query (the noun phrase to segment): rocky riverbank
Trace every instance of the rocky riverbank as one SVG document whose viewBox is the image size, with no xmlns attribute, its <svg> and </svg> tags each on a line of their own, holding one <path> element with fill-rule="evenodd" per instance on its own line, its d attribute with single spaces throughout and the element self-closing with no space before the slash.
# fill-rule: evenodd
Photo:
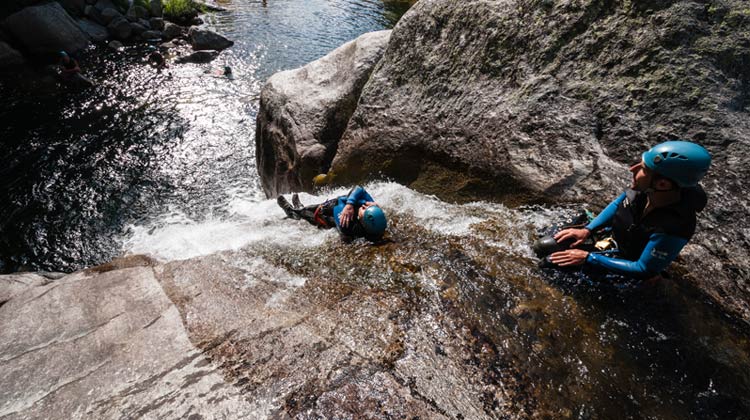
<svg viewBox="0 0 750 420">
<path fill-rule="evenodd" d="M 208 11 L 224 11 L 219 6 L 196 2 L 185 2 L 188 6 L 176 11 L 162 5 L 162 0 L 138 1 L 98 0 L 68 0 L 56 2 L 16 1 L 5 5 L 0 16 L 0 71 L 16 71 L 26 64 L 55 62 L 61 50 L 76 55 L 83 54 L 85 49 L 93 43 L 107 44 L 112 48 L 121 48 L 124 43 L 145 43 L 156 46 L 165 54 L 169 52 L 181 62 L 205 61 L 216 57 L 220 51 L 234 44 L 221 35 L 195 26 L 204 23 L 197 13 Z"/>
<path fill-rule="evenodd" d="M 670 139 L 690 139 L 705 145 L 715 159 L 704 184 L 710 196 L 707 209 L 700 215 L 698 233 L 673 267 L 681 280 L 693 284 L 733 316 L 750 325 L 750 246 L 747 189 L 748 168 L 742 163 L 749 153 L 750 123 L 747 104 L 750 81 L 750 16 L 743 1 L 647 1 L 632 3 L 591 0 L 530 2 L 519 0 L 468 3 L 436 0 L 418 2 L 394 28 L 388 46 L 363 89 L 349 92 L 349 101 L 358 103 L 339 139 L 326 138 L 324 160 L 301 151 L 321 136 L 308 130 L 291 131 L 292 137 L 277 136 L 277 142 L 266 142 L 276 127 L 326 127 L 318 122 L 319 102 L 297 95 L 293 102 L 295 119 L 285 118 L 267 123 L 264 116 L 282 113 L 275 91 L 295 91 L 294 79 L 287 77 L 286 87 L 278 87 L 281 78 L 271 79 L 262 96 L 258 132 L 258 167 L 269 195 L 296 189 L 311 190 L 316 180 L 344 184 L 386 177 L 449 200 L 464 201 L 481 198 L 509 203 L 583 203 L 599 209 L 628 183 L 627 166 L 651 145 Z M 329 90 L 333 71 L 317 65 L 317 88 Z M 302 168 L 323 168 L 328 175 L 315 178 Z M 272 155 L 282 168 L 267 171 Z M 286 150 L 288 158 L 272 151 Z M 338 107 L 327 110 L 333 116 Z"/>
</svg>

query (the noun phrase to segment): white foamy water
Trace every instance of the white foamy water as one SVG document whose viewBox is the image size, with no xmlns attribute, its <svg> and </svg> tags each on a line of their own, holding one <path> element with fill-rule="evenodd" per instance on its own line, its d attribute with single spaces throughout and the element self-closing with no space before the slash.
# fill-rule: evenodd
<svg viewBox="0 0 750 420">
<path fill-rule="evenodd" d="M 317 247 L 328 241 L 339 241 L 336 230 L 320 230 L 305 222 L 285 219 L 284 214 L 274 200 L 261 200 L 254 194 L 230 189 L 231 199 L 220 216 L 208 216 L 200 220 L 191 219 L 181 212 L 173 212 L 141 225 L 130 226 L 124 242 L 124 249 L 126 254 L 146 254 L 165 261 L 185 259 L 227 250 L 234 250 L 255 245 L 273 245 L 288 249 Z M 543 212 L 539 215 L 534 212 L 513 210 L 496 203 L 475 202 L 466 204 L 453 204 L 444 202 L 433 196 L 421 194 L 399 184 L 388 182 L 379 182 L 366 185 L 367 190 L 390 216 L 406 217 L 428 230 L 447 236 L 482 236 L 475 226 L 489 220 L 511 232 L 499 242 L 496 238 L 487 242 L 504 250 L 525 255 L 529 253 L 528 243 L 530 227 L 548 223 L 555 212 Z M 305 205 L 321 202 L 330 197 L 346 194 L 349 189 L 339 188 L 316 195 L 301 193 L 300 198 Z"/>
</svg>

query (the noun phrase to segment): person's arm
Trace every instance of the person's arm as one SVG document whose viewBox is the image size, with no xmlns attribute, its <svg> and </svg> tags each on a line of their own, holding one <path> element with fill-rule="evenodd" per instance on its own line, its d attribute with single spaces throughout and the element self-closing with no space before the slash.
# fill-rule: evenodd
<svg viewBox="0 0 750 420">
<path fill-rule="evenodd" d="M 602 227 L 606 226 L 610 224 L 615 214 L 618 207 L 626 197 L 626 193 L 624 192 L 613 201 L 589 223 L 584 227 L 590 231 L 594 231 Z"/>
<path fill-rule="evenodd" d="M 675 259 L 683 247 L 687 244 L 688 240 L 682 237 L 660 233 L 654 233 L 650 238 L 640 257 L 637 261 L 632 261 L 610 257 L 602 254 L 594 253 L 589 253 L 586 259 L 586 263 L 604 268 L 617 273 L 632 276 L 642 277 L 646 275 L 655 275 L 667 268 L 670 263 Z"/>
<path fill-rule="evenodd" d="M 347 198 L 346 202 L 347 204 L 356 205 L 369 201 L 371 202 L 375 200 L 371 197 L 363 187 L 359 186 L 355 186 L 350 192 Z"/>
<path fill-rule="evenodd" d="M 593 220 L 589 224 L 582 228 L 568 228 L 561 230 L 554 235 L 554 239 L 559 243 L 570 241 L 566 246 L 573 248 L 581 244 L 590 236 L 593 231 L 610 224 L 614 216 L 619 205 L 624 199 L 626 195 L 623 193 L 612 202 Z"/>
</svg>

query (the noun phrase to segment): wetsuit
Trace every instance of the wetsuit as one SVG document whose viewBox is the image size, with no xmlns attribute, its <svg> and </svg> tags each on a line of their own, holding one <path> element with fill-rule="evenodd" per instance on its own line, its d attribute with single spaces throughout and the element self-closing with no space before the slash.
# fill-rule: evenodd
<svg viewBox="0 0 750 420">
<path fill-rule="evenodd" d="M 682 188 L 680 202 L 655 209 L 643 216 L 647 201 L 646 193 L 628 189 L 607 206 L 586 228 L 592 232 L 607 226 L 611 227 L 614 238 L 618 245 L 616 257 L 606 253 L 590 252 L 586 260 L 586 264 L 633 277 L 650 277 L 664 270 L 673 261 L 695 232 L 696 222 L 696 213 L 701 211 L 706 205 L 706 195 L 701 187 Z"/>
<path fill-rule="evenodd" d="M 322 228 L 331 228 L 335 226 L 341 235 L 345 240 L 349 240 L 367 236 L 364 228 L 357 220 L 358 209 L 367 202 L 373 202 L 374 200 L 365 189 L 359 186 L 355 186 L 348 194 L 327 200 L 323 203 L 290 210 L 295 213 L 312 224 Z M 340 223 L 339 217 L 344 208 L 348 204 L 354 205 L 354 218 L 345 229 Z"/>
</svg>

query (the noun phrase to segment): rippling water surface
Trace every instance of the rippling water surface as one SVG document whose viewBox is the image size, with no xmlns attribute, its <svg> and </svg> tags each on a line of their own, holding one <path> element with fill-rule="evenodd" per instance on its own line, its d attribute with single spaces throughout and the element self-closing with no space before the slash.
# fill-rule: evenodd
<svg viewBox="0 0 750 420">
<path fill-rule="evenodd" d="M 392 27 L 406 8 L 402 5 L 387 5 L 377 0 L 279 0 L 271 1 L 219 1 L 229 11 L 205 15 L 206 25 L 237 42 L 210 65 L 173 65 L 165 72 L 157 73 L 143 62 L 147 53 L 142 46 L 126 48 L 123 52 L 102 51 L 85 54 L 80 61 L 83 69 L 98 85 L 81 93 L 42 83 L 30 87 L 22 80 L 1 84 L 0 92 L 6 100 L 0 105 L 0 155 L 13 157 L 0 166 L 0 272 L 11 272 L 20 269 L 70 271 L 110 260 L 121 252 L 123 229 L 130 224 L 148 223 L 172 212 L 199 219 L 222 212 L 230 200 L 237 197 L 262 198 L 255 168 L 254 133 L 259 92 L 264 80 L 277 71 L 302 66 L 363 33 Z M 231 79 L 220 75 L 220 69 L 227 64 L 233 70 Z"/>
</svg>

